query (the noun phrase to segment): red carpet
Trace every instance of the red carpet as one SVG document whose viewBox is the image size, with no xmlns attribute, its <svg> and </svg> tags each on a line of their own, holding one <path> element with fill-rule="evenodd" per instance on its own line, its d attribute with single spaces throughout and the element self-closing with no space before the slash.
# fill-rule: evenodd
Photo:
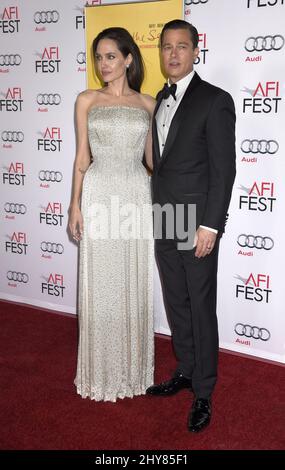
<svg viewBox="0 0 285 470">
<path fill-rule="evenodd" d="M 77 340 L 77 320 L 73 317 L 60 315 L 10 303 L 0 302 L 1 331 L 0 336 L 1 345 L 0 412 L 0 449 L 125 449 L 170 449 L 284 449 L 285 443 L 284 429 L 285 411 L 285 368 L 220 352 L 219 379 L 213 399 L 213 416 L 211 425 L 202 434 L 192 435 L 187 431 L 186 422 L 192 396 L 186 390 L 170 398 L 141 397 L 121 400 L 116 403 L 97 403 L 88 399 L 84 400 L 76 394 L 73 382 L 75 372 Z M 168 378 L 175 366 L 169 339 L 156 338 L 156 380 Z"/>
</svg>

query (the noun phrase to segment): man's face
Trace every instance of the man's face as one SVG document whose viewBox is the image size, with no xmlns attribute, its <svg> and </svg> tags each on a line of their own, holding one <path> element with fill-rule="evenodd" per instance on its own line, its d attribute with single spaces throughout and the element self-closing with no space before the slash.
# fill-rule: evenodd
<svg viewBox="0 0 285 470">
<path fill-rule="evenodd" d="M 189 30 L 183 29 L 170 29 L 165 31 L 161 46 L 161 53 L 164 69 L 168 77 L 172 83 L 175 83 L 190 73 L 193 69 L 193 63 L 199 53 L 199 49 L 198 47 L 194 49 Z"/>
</svg>

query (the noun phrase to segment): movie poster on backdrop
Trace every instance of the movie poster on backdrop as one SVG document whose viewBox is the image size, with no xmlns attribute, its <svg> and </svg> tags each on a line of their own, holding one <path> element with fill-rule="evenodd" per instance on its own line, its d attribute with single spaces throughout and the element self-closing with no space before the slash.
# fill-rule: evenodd
<svg viewBox="0 0 285 470">
<path fill-rule="evenodd" d="M 158 91 L 162 86 L 165 79 L 161 70 L 158 50 L 160 33 L 164 24 L 171 19 L 176 18 L 183 18 L 184 12 L 184 5 L 182 0 L 164 0 L 157 2 L 151 2 L 114 5 L 105 5 L 94 7 L 86 7 L 85 15 L 86 19 L 86 49 L 87 71 L 87 82 L 89 88 L 97 88 L 101 86 L 99 81 L 95 74 L 94 62 L 92 52 L 92 42 L 95 36 L 102 30 L 108 27 L 117 26 L 126 28 L 131 34 L 139 47 L 143 57 L 145 65 L 145 77 L 141 92 L 147 93 L 155 97 Z"/>
</svg>

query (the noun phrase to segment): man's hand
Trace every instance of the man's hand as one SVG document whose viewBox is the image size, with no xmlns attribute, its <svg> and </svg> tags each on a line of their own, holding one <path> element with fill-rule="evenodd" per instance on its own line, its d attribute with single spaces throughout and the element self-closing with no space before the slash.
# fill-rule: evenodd
<svg viewBox="0 0 285 470">
<path fill-rule="evenodd" d="M 217 236 L 215 233 L 206 229 L 199 227 L 197 231 L 196 232 L 194 240 L 194 246 L 196 246 L 195 256 L 199 258 L 204 257 L 210 254 L 214 247 Z"/>
</svg>

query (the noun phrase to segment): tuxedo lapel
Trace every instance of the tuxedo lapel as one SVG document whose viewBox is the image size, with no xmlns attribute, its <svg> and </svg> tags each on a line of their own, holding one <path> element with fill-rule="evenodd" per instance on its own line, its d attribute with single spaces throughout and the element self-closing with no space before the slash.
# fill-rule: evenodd
<svg viewBox="0 0 285 470">
<path fill-rule="evenodd" d="M 158 163 L 160 160 L 160 153 L 158 136 L 157 129 L 156 119 L 155 117 L 162 100 L 158 93 L 157 103 L 156 104 L 153 115 L 152 130 L 153 141 L 154 155 L 154 159 L 155 157 Z"/>
<path fill-rule="evenodd" d="M 186 112 L 189 100 L 194 89 L 201 83 L 201 79 L 196 72 L 190 83 L 172 120 L 165 144 L 164 150 L 161 157 L 159 159 L 161 164 L 165 159 L 175 141 L 179 128 L 183 120 L 185 112 Z M 158 108 L 156 105 L 156 112 Z M 156 137 L 157 135 L 157 129 L 156 131 Z"/>
</svg>

